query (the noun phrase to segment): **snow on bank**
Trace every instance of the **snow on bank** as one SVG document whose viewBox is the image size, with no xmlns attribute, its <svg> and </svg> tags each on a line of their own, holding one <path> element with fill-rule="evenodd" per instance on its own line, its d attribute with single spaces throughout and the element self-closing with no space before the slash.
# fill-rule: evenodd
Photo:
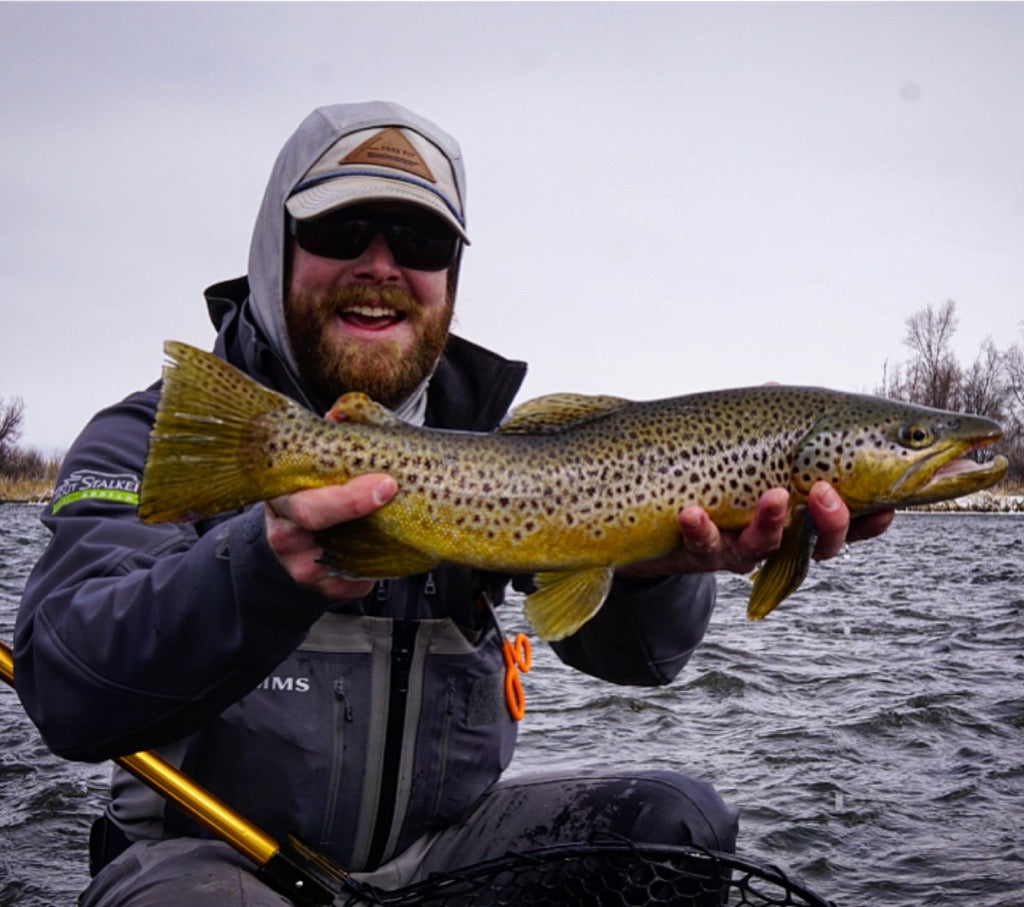
<svg viewBox="0 0 1024 907">
<path fill-rule="evenodd" d="M 916 507 L 908 508 L 909 510 L 935 512 L 970 512 L 993 513 L 1024 513 L 1024 494 L 996 494 L 989 491 L 982 491 L 954 499 Z"/>
</svg>

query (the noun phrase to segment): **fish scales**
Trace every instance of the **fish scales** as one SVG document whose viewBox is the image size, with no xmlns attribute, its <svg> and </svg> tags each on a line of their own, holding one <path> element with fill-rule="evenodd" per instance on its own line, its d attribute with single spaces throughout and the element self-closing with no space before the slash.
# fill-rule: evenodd
<svg viewBox="0 0 1024 907">
<path fill-rule="evenodd" d="M 610 558 L 620 563 L 665 553 L 677 542 L 676 513 L 696 502 L 729 523 L 747 521 L 762 491 L 789 483 L 792 448 L 806 430 L 801 426 L 767 439 L 729 440 L 751 435 L 758 404 L 752 400 L 745 420 L 724 431 L 720 420 L 703 418 L 699 400 L 691 412 L 679 412 L 672 401 L 658 401 L 611 412 L 573 430 L 573 444 L 567 448 L 563 434 L 477 436 L 408 429 L 399 444 L 389 430 L 355 426 L 339 452 L 338 439 L 323 431 L 317 457 L 318 468 L 340 481 L 362 471 L 383 471 L 395 476 L 402 491 L 377 520 L 382 528 L 396 532 L 445 561 L 457 557 L 472 566 L 490 567 L 500 552 L 504 562 L 518 570 L 533 571 L 545 567 L 553 544 L 581 553 L 578 563 Z M 647 542 L 638 546 L 637 528 Z"/>
<path fill-rule="evenodd" d="M 445 561 L 488 570 L 535 574 L 539 589 L 527 601 L 527 614 L 544 638 L 561 638 L 599 609 L 615 568 L 667 554 L 678 542 L 678 511 L 691 504 L 701 505 L 720 528 L 738 530 L 750 522 L 762 492 L 777 486 L 791 491 L 783 548 L 767 562 L 752 591 L 750 616 L 762 617 L 801 583 L 814 539 L 804 505 L 811 486 L 820 478 L 832 483 L 854 513 L 953 497 L 994 483 L 1006 470 L 1004 457 L 982 466 L 959 458 L 966 451 L 998 440 L 1000 428 L 989 420 L 817 388 L 762 386 L 641 402 L 557 394 L 523 404 L 499 432 L 484 434 L 408 426 L 361 394 L 341 398 L 326 421 L 259 385 L 210 354 L 173 342 L 140 495 L 140 516 L 147 520 L 195 519 L 301 489 L 339 483 L 364 473 L 381 472 L 394 476 L 400 489 L 391 502 L 371 516 L 320 533 L 326 559 L 349 575 L 380 577 L 422 572 Z"/>
</svg>

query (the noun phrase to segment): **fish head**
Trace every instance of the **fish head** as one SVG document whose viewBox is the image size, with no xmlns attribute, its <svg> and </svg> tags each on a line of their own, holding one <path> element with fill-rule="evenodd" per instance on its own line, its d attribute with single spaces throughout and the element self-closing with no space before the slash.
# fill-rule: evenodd
<svg viewBox="0 0 1024 907">
<path fill-rule="evenodd" d="M 930 503 L 962 496 L 990 486 L 1004 477 L 1009 462 L 1000 455 L 982 462 L 966 455 L 999 441 L 1004 434 L 999 424 L 987 417 L 927 408 L 874 397 L 854 397 L 820 420 L 805 439 L 794 467 L 794 486 L 802 496 L 818 478 L 830 481 L 853 513 Z"/>
</svg>

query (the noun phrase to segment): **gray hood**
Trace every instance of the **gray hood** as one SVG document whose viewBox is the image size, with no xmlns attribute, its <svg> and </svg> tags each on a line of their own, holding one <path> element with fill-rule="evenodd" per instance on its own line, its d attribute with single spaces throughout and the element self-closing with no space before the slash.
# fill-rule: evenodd
<svg viewBox="0 0 1024 907">
<path fill-rule="evenodd" d="M 440 148 L 451 161 L 463 213 L 465 209 L 466 190 L 464 165 L 458 143 L 433 123 L 394 103 L 377 101 L 362 103 L 330 105 L 316 109 L 303 121 L 281 150 L 271 173 L 254 229 L 249 258 L 250 305 L 255 319 L 299 386 L 304 385 L 288 338 L 283 309 L 285 248 L 285 202 L 310 168 L 340 136 L 363 129 L 391 126 L 403 126 L 416 131 Z"/>
</svg>

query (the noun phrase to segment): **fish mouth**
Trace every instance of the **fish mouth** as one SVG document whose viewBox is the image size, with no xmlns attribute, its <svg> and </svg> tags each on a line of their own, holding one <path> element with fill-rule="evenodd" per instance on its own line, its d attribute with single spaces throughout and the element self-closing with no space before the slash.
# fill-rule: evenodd
<svg viewBox="0 0 1024 907">
<path fill-rule="evenodd" d="M 995 443 L 998 438 L 986 438 L 969 444 L 958 445 L 951 449 L 937 453 L 923 460 L 906 473 L 894 489 L 900 504 L 905 505 L 925 504 L 969 494 L 995 484 L 1005 475 L 1008 467 L 1008 459 L 1000 454 L 982 463 L 972 459 L 966 455 Z M 912 489 L 906 496 L 899 494 L 901 486 Z"/>
</svg>

